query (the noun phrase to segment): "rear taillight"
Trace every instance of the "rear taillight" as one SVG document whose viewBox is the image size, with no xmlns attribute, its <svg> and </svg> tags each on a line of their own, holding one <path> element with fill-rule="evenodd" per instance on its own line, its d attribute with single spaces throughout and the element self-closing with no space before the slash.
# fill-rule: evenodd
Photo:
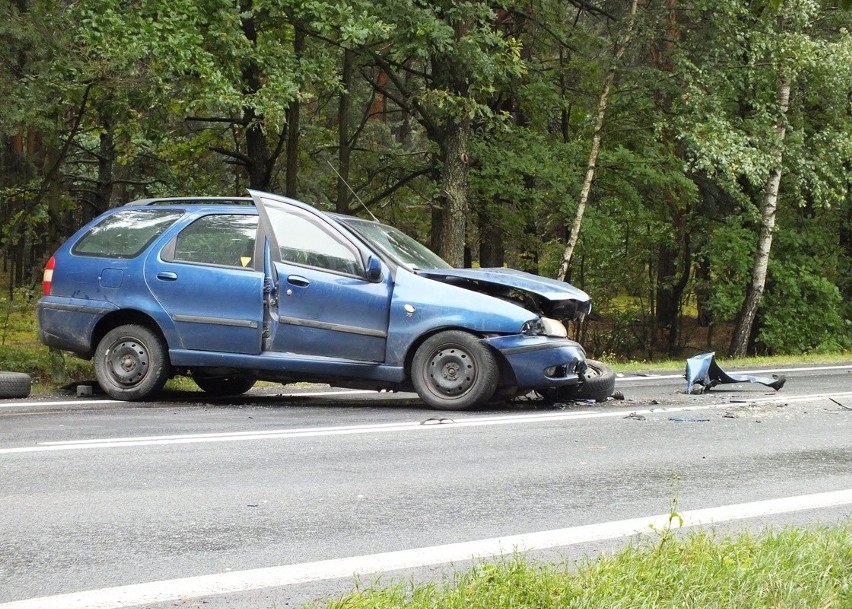
<svg viewBox="0 0 852 609">
<path fill-rule="evenodd" d="M 55 265 L 55 258 L 51 257 L 48 261 L 45 267 L 43 275 L 43 294 L 48 297 L 51 293 L 53 273 Z"/>
</svg>

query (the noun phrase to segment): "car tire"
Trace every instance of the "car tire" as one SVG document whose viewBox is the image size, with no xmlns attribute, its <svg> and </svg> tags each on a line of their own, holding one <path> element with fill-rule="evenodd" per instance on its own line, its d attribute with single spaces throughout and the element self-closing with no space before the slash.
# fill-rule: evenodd
<svg viewBox="0 0 852 609">
<path fill-rule="evenodd" d="M 599 361 L 586 359 L 587 369 L 581 376 L 582 382 L 574 388 L 570 395 L 571 399 L 582 400 L 594 400 L 598 402 L 606 401 L 614 393 L 616 376 L 615 372 L 606 365 Z"/>
<path fill-rule="evenodd" d="M 2 371 L 0 374 L 0 399 L 15 398 L 24 398 L 29 396 L 31 390 L 32 382 L 30 375 L 23 373 Z"/>
<path fill-rule="evenodd" d="M 170 365 L 166 345 L 158 335 L 143 325 L 130 324 L 117 327 L 106 334 L 96 348 L 94 359 L 94 367 L 97 380 L 104 392 L 113 398 L 126 401 L 141 401 L 154 396 L 160 391 L 170 375 Z"/>
<path fill-rule="evenodd" d="M 252 388 L 256 383 L 256 379 L 236 376 L 209 376 L 202 373 L 193 373 L 192 377 L 195 383 L 205 392 L 213 395 L 222 396 L 235 396 L 244 394 Z"/>
<path fill-rule="evenodd" d="M 499 371 L 495 355 L 476 336 L 460 331 L 444 331 L 429 338 L 416 350 L 412 363 L 411 376 L 415 390 L 423 401 L 432 408 L 443 410 L 463 410 L 487 403 L 494 394 L 498 384 Z"/>
</svg>

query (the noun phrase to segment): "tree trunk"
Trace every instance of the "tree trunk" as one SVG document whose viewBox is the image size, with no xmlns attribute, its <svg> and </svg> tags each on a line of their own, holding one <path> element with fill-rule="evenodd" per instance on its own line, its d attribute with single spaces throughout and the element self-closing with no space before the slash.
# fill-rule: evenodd
<svg viewBox="0 0 852 609">
<path fill-rule="evenodd" d="M 354 53 L 348 49 L 344 49 L 343 53 L 342 80 L 342 89 L 339 100 L 338 123 L 338 174 L 336 209 L 337 213 L 349 214 L 349 188 L 348 184 L 351 159 L 351 148 L 349 138 L 349 127 L 352 104 L 351 90 L 353 85 L 352 70 L 354 59 Z"/>
<path fill-rule="evenodd" d="M 270 151 L 263 127 L 263 117 L 257 114 L 254 107 L 246 105 L 243 109 L 242 124 L 245 129 L 246 145 L 246 169 L 248 176 L 250 189 L 268 190 L 271 179 L 271 158 Z M 260 69 L 255 61 L 249 61 L 242 69 L 241 77 L 247 93 L 254 93 L 260 90 L 262 83 Z M 253 17 L 242 18 L 241 26 L 246 39 L 254 46 L 257 42 L 257 30 Z M 242 15 L 252 15 L 253 0 L 241 0 L 241 7 Z"/>
<path fill-rule="evenodd" d="M 635 18 L 638 6 L 638 0 L 632 0 L 628 23 L 624 39 L 617 49 L 612 63 L 608 71 L 603 90 L 599 99 L 591 149 L 588 159 L 586 173 L 580 193 L 576 212 L 570 231 L 568 243 L 564 251 L 557 275 L 557 280 L 564 281 L 569 269 L 575 248 L 578 240 L 584 214 L 595 175 L 597 161 L 601 145 L 602 130 L 611 89 L 617 72 L 617 64 L 623 55 L 630 40 L 635 23 Z"/>
<path fill-rule="evenodd" d="M 729 357 L 742 357 L 747 354 L 749 341 L 757 311 L 764 291 L 775 224 L 777 207 L 777 201 L 782 173 L 783 147 L 786 134 L 786 115 L 789 105 L 792 76 L 789 68 L 782 66 L 780 73 L 777 95 L 776 144 L 774 166 L 770 171 L 766 184 L 761 216 L 761 222 L 756 253 L 752 269 L 751 278 L 729 349 Z M 789 12 L 790 0 L 785 0 L 781 18 L 783 27 L 784 15 Z"/>
<path fill-rule="evenodd" d="M 115 156 L 115 129 L 111 121 L 102 118 L 102 129 L 99 140 L 97 183 L 97 189 L 94 209 L 86 211 L 86 221 L 107 209 L 111 206 L 113 187 L 115 182 L 113 172 Z"/>
<path fill-rule="evenodd" d="M 297 97 L 290 102 L 287 112 L 287 150 L 285 194 L 294 199 L 297 195 L 298 161 L 300 130 L 300 101 Z M 293 45 L 296 59 L 300 61 L 303 55 L 306 37 L 306 33 L 300 28 L 296 28 Z"/>
<path fill-rule="evenodd" d="M 464 254 L 468 200 L 467 199 L 469 164 L 469 149 L 471 134 L 471 124 L 469 116 L 465 115 L 454 121 L 448 121 L 445 138 L 445 154 L 441 188 L 442 209 L 440 224 L 440 240 L 438 254 L 454 267 L 462 267 L 464 263 Z"/>
</svg>

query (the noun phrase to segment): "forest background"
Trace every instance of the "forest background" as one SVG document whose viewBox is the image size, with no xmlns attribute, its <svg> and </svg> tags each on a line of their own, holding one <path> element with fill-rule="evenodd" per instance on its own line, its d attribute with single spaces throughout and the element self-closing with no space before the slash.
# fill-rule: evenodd
<svg viewBox="0 0 852 609">
<path fill-rule="evenodd" d="M 456 266 L 509 266 L 569 281 L 592 295 L 593 316 L 573 331 L 596 357 L 646 359 L 721 349 L 732 355 L 824 352 L 852 350 L 852 15 L 846 0 L 432 0 L 0 0 L 0 252 L 7 302 L 38 297 L 43 265 L 58 244 L 99 212 L 137 198 L 170 195 L 245 195 L 246 187 L 286 194 L 328 210 L 364 215 L 365 209 L 423 241 Z"/>
</svg>

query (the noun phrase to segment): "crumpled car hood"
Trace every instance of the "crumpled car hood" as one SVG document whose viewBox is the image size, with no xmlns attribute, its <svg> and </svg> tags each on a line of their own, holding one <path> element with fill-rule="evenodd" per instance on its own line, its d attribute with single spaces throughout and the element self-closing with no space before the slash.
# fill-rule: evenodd
<svg viewBox="0 0 852 609">
<path fill-rule="evenodd" d="M 591 311 L 591 300 L 588 294 L 568 283 L 509 268 L 485 268 L 483 269 L 418 269 L 417 274 L 438 281 L 514 302 L 538 314 L 564 320 L 581 319 Z"/>
</svg>

